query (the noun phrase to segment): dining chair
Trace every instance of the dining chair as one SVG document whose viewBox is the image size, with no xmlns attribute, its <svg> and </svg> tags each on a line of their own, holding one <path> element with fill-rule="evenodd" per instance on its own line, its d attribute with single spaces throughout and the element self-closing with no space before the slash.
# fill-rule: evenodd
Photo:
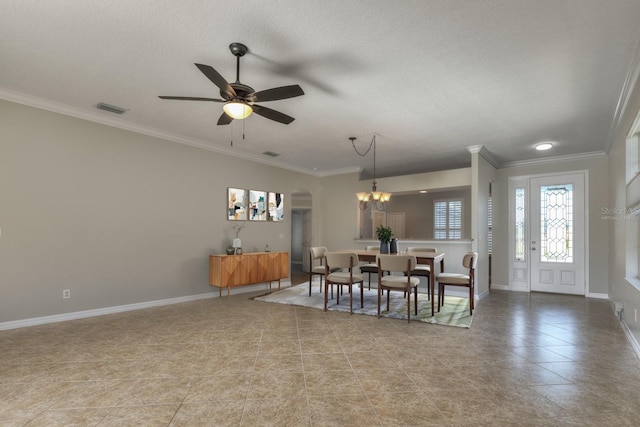
<svg viewBox="0 0 640 427">
<path fill-rule="evenodd" d="M 438 284 L 438 311 L 440 311 L 440 307 L 444 304 L 444 290 L 446 285 L 467 287 L 469 288 L 470 314 L 473 314 L 474 304 L 474 285 L 475 271 L 477 264 L 478 252 L 469 252 L 464 255 L 462 262 L 464 268 L 469 270 L 469 274 L 453 273 L 441 273 L 435 277 Z"/>
<path fill-rule="evenodd" d="M 371 290 L 371 274 L 377 274 L 378 270 L 377 267 L 377 263 L 367 263 L 359 266 L 360 272 L 363 273 L 368 273 L 368 289 Z M 366 246 L 364 251 L 371 252 L 379 252 L 379 246 Z"/>
<path fill-rule="evenodd" d="M 322 290 L 323 278 L 325 274 L 324 260 L 324 256 L 327 251 L 326 247 L 319 246 L 317 247 L 310 247 L 309 254 L 309 296 L 311 296 L 312 288 L 312 284 L 313 276 L 316 275 L 320 276 L 320 293 Z"/>
<path fill-rule="evenodd" d="M 403 291 L 407 297 L 407 319 L 410 323 L 411 307 L 411 291 L 414 290 L 414 311 L 416 316 L 418 309 L 418 298 L 417 289 L 421 279 L 412 276 L 412 272 L 416 266 L 416 257 L 412 255 L 378 255 L 377 259 L 378 269 L 378 319 L 381 314 L 381 299 L 383 290 L 387 289 L 387 310 L 389 310 L 390 295 L 391 291 Z M 391 272 L 386 276 L 381 273 L 385 271 Z M 394 271 L 405 275 L 393 275 Z"/>
<path fill-rule="evenodd" d="M 327 311 L 328 291 L 328 286 L 338 285 L 338 289 L 336 292 L 336 304 L 339 304 L 340 290 L 343 286 L 347 286 L 349 290 L 350 300 L 350 312 L 353 313 L 353 284 L 360 284 L 360 289 L 361 309 L 363 306 L 363 288 L 364 276 L 360 273 L 355 273 L 354 270 L 357 266 L 358 262 L 358 254 L 351 252 L 325 252 L 325 284 L 324 307 L 324 311 Z"/>
<path fill-rule="evenodd" d="M 427 291 L 428 299 L 430 299 L 430 281 L 428 280 L 430 275 L 430 265 L 418 264 L 412 271 L 412 276 L 427 277 Z M 433 247 L 408 247 L 406 253 L 418 256 L 422 253 L 427 252 L 437 252 L 437 249 Z"/>
</svg>

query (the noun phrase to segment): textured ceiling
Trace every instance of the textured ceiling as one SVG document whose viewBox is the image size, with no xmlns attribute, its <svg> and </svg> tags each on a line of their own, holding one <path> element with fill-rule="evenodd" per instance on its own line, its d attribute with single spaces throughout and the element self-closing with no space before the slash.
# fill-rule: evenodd
<svg viewBox="0 0 640 427">
<path fill-rule="evenodd" d="M 293 1 L 141 0 L 79 1 L 3 0 L 0 18 L 0 97 L 216 150 L 221 150 L 321 176 L 362 167 L 365 178 L 372 174 L 373 156 L 358 157 L 347 138 L 355 135 L 357 148 L 363 152 L 376 133 L 378 177 L 470 166 L 469 146 L 479 145 L 496 166 L 548 157 L 607 151 L 614 128 L 637 73 L 640 12 L 640 1 L 545 0 L 431 0 Z M 288 126 L 255 115 L 227 126 L 216 126 L 222 104 L 160 100 L 157 95 L 219 97 L 218 89 L 193 65 L 197 62 L 211 65 L 230 82 L 235 81 L 235 60 L 227 46 L 235 41 L 248 45 L 250 52 L 241 61 L 240 80 L 258 90 L 299 83 L 305 96 L 262 104 L 297 118 Z M 129 109 L 120 117 L 93 108 L 100 101 Z M 543 140 L 557 141 L 553 151 L 538 153 L 532 147 Z M 268 151 L 281 154 L 274 159 L 261 154 Z"/>
</svg>

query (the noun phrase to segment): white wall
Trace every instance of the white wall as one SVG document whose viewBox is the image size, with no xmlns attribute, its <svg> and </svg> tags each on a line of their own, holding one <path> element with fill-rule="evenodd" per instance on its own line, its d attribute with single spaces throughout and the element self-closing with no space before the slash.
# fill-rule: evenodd
<svg viewBox="0 0 640 427">
<path fill-rule="evenodd" d="M 472 154 L 472 168 L 473 172 L 472 185 L 472 250 L 478 253 L 478 261 L 476 273 L 475 294 L 483 294 L 489 290 L 489 276 L 488 237 L 488 202 L 490 194 L 490 186 L 492 182 L 496 180 L 497 171 L 479 152 Z"/>
<path fill-rule="evenodd" d="M 207 293 L 218 291 L 208 285 L 208 254 L 222 253 L 234 235 L 231 222 L 226 219 L 226 194 L 228 186 L 283 192 L 287 203 L 296 189 L 305 188 L 311 192 L 314 202 L 321 191 L 318 178 L 244 160 L 5 101 L 0 101 L 0 292 L 0 323 L 9 321 Z M 290 208 L 287 204 L 284 222 L 249 222 L 240 234 L 245 252 L 262 251 L 268 242 L 273 251 L 289 251 L 291 233 Z M 71 289 L 71 299 L 62 300 L 62 289 Z"/>
</svg>

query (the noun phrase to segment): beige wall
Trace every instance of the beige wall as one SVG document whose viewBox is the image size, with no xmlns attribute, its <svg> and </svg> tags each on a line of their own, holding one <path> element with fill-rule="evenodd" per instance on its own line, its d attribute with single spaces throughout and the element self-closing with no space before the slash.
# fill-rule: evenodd
<svg viewBox="0 0 640 427">
<path fill-rule="evenodd" d="M 233 223 L 226 219 L 226 193 L 229 186 L 281 192 L 289 202 L 294 191 L 309 191 L 313 210 L 312 244 L 321 244 L 337 249 L 356 247 L 357 231 L 357 201 L 354 194 L 370 183 L 359 180 L 357 173 L 319 178 L 245 160 L 10 102 L 0 101 L 0 291 L 0 323 L 210 293 L 218 293 L 208 285 L 208 254 L 222 252 L 234 236 Z M 245 251 L 263 250 L 267 243 L 274 250 L 290 251 L 291 230 L 290 207 L 287 203 L 282 223 L 248 222 L 240 235 Z M 450 171 L 389 178 L 379 180 L 389 191 L 470 186 L 470 168 Z M 71 299 L 62 300 L 62 289 L 71 289 Z"/>
<path fill-rule="evenodd" d="M 640 342 L 640 289 L 633 286 L 625 279 L 627 247 L 634 246 L 633 241 L 628 239 L 628 228 L 637 230 L 637 224 L 628 224 L 628 220 L 607 220 L 610 242 L 610 251 L 608 255 L 610 266 L 608 273 L 609 293 L 611 301 L 623 303 L 624 320 L 637 343 Z M 610 198 L 606 207 L 625 210 L 626 204 L 625 178 L 626 160 L 626 141 L 634 121 L 640 110 L 640 87 L 636 86 L 617 131 L 609 155 L 609 170 L 610 174 L 608 190 Z M 638 321 L 636 321 L 634 310 L 638 312 Z"/>
<path fill-rule="evenodd" d="M 0 101 L 0 294 L 0 322 L 215 292 L 208 284 L 208 254 L 222 252 L 234 235 L 231 222 L 226 219 L 226 192 L 228 186 L 283 192 L 287 203 L 293 191 L 304 188 L 310 191 L 315 204 L 323 192 L 318 178 L 276 168 L 5 101 Z M 290 208 L 287 204 L 284 222 L 249 222 L 240 235 L 245 251 L 263 250 L 267 242 L 273 250 L 290 251 Z M 71 300 L 62 300 L 62 289 L 71 289 Z M 321 233 L 321 224 L 314 224 L 315 232 Z"/>
</svg>

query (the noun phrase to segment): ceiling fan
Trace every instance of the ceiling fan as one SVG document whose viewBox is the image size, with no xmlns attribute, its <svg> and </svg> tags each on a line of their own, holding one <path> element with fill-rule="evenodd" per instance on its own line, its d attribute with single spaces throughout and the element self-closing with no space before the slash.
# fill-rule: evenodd
<svg viewBox="0 0 640 427">
<path fill-rule="evenodd" d="M 290 124 L 294 118 L 275 110 L 256 104 L 260 102 L 280 100 L 304 95 L 302 88 L 298 85 L 283 86 L 257 92 L 251 87 L 240 82 L 239 78 L 240 70 L 240 58 L 249 51 L 246 45 L 235 42 L 228 47 L 237 60 L 236 81 L 229 84 L 212 66 L 201 64 L 195 64 L 204 75 L 219 88 L 222 99 L 197 97 L 173 96 L 158 96 L 162 99 L 197 101 L 206 101 L 224 103 L 223 113 L 218 120 L 217 125 L 228 125 L 235 119 L 243 119 L 247 117 L 253 112 L 266 118 L 285 124 Z"/>
</svg>

